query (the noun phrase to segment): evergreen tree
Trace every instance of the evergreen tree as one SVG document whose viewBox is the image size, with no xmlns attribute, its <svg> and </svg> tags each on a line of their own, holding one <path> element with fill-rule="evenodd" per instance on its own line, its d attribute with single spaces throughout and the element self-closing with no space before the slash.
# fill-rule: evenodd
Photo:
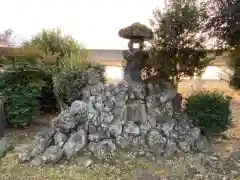
<svg viewBox="0 0 240 180">
<path fill-rule="evenodd" d="M 207 13 L 205 10 L 205 3 L 197 3 L 193 0 L 169 0 L 164 10 L 155 9 L 153 13 L 154 17 L 151 22 L 153 28 L 154 34 L 154 39 L 152 42 L 152 46 L 150 50 L 150 56 L 146 70 L 149 79 L 153 77 L 160 79 L 169 80 L 173 85 L 177 86 L 182 77 L 200 75 L 204 70 L 211 60 L 207 58 L 207 51 L 204 45 L 205 40 L 205 36 L 202 32 L 204 28 L 204 24 L 207 19 Z M 148 73 L 151 71 L 152 73 Z"/>
</svg>

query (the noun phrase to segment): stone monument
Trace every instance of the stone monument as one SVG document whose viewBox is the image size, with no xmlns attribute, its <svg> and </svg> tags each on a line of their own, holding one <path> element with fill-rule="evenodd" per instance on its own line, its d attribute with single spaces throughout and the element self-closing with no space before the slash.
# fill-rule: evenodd
<svg viewBox="0 0 240 180">
<path fill-rule="evenodd" d="M 124 79 L 116 85 L 106 85 L 101 82 L 98 73 L 92 68 L 87 69 L 81 77 L 87 82 L 80 93 L 82 99 L 73 101 L 71 106 L 61 112 L 57 117 L 53 119 L 52 127 L 41 132 L 37 135 L 30 145 L 19 152 L 19 158 L 20 162 L 29 162 L 34 166 L 41 166 L 47 163 L 57 163 L 61 159 L 76 160 L 80 152 L 87 152 L 99 159 L 104 159 L 108 154 L 113 155 L 122 148 L 127 149 L 136 156 L 148 155 L 155 156 L 173 156 L 177 151 L 192 152 L 206 151 L 208 145 L 206 140 L 201 134 L 199 128 L 195 127 L 187 117 L 181 115 L 173 116 L 173 109 L 172 102 L 177 92 L 157 84 L 144 84 L 141 78 L 141 69 L 142 65 L 149 55 L 144 48 L 144 41 L 151 39 L 153 35 L 151 30 L 144 25 L 139 23 L 135 23 L 130 26 L 119 31 L 120 37 L 129 39 L 128 50 L 123 51 L 123 55 L 127 62 L 125 68 Z M 138 49 L 133 47 L 133 43 L 139 43 Z"/>
<path fill-rule="evenodd" d="M 156 123 L 152 122 L 148 122 L 148 118 L 146 110 L 146 88 L 141 78 L 141 69 L 144 63 L 148 57 L 148 52 L 144 48 L 144 41 L 153 39 L 153 33 L 151 29 L 142 24 L 138 23 L 131 24 L 132 25 L 122 29 L 119 32 L 119 36 L 126 39 L 129 39 L 128 50 L 123 51 L 123 56 L 126 61 L 126 65 L 124 71 L 124 81 L 126 81 L 128 85 L 128 90 L 129 98 L 125 107 L 125 121 L 131 121 L 135 123 L 141 124 L 143 126 L 148 129 L 151 127 L 156 127 Z M 133 48 L 134 44 L 138 44 L 138 48 Z"/>
</svg>

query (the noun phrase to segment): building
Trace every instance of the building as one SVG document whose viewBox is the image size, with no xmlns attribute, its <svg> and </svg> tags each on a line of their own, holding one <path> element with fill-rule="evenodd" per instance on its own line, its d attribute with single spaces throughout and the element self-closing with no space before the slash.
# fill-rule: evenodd
<svg viewBox="0 0 240 180">
<path fill-rule="evenodd" d="M 113 80 L 117 80 L 115 81 L 122 79 L 123 75 L 123 68 L 122 66 L 125 60 L 123 59 L 122 52 L 124 50 L 104 49 L 89 49 L 88 52 L 88 58 L 91 60 L 100 62 L 104 64 L 106 68 L 106 74 L 107 78 Z M 226 65 L 225 63 L 228 57 L 225 55 L 221 55 L 223 56 L 217 56 L 213 64 L 207 67 L 205 71 L 201 77 L 194 77 L 194 79 L 200 78 L 206 80 L 218 80 L 222 79 L 226 70 Z M 213 56 L 213 54 L 209 54 L 209 56 Z"/>
<path fill-rule="evenodd" d="M 122 52 L 124 50 L 116 50 L 98 49 L 89 49 L 88 52 L 88 59 L 90 60 L 99 62 L 104 64 L 106 68 L 105 67 L 106 75 L 107 79 L 110 80 L 116 81 L 122 79 L 123 75 L 123 64 L 125 60 L 123 59 Z"/>
</svg>

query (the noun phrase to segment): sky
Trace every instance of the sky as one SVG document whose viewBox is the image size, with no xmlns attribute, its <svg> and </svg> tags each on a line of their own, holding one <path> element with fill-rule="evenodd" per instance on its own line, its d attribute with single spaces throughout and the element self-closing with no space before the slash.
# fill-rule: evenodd
<svg viewBox="0 0 240 180">
<path fill-rule="evenodd" d="M 30 38 L 44 28 L 61 28 L 64 33 L 72 35 L 77 40 L 88 48 L 95 49 L 123 49 L 127 48 L 127 41 L 118 37 L 118 33 L 119 29 L 128 26 L 135 22 L 139 22 L 144 24 L 149 25 L 149 20 L 152 16 L 152 10 L 157 7 L 160 8 L 164 6 L 164 0 L 87 0 L 0 0 L 1 7 L 0 15 L 1 19 L 0 28 L 0 32 L 1 32 L 9 28 L 13 29 L 17 41 L 19 41 Z"/>
</svg>

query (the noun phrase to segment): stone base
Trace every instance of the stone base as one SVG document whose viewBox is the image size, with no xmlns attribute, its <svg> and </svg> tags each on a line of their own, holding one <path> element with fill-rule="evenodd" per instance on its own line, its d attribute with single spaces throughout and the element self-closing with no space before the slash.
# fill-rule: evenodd
<svg viewBox="0 0 240 180">
<path fill-rule="evenodd" d="M 149 84 L 121 82 L 115 86 L 105 86 L 99 81 L 94 84 L 91 81 L 84 90 L 82 101 L 74 101 L 69 108 L 62 112 L 53 121 L 53 128 L 37 135 L 35 139 L 29 147 L 19 154 L 19 158 L 21 162 L 27 162 L 32 161 L 33 164 L 38 164 L 55 163 L 65 157 L 69 160 L 76 157 L 80 152 L 85 151 L 91 153 L 100 160 L 110 154 L 114 154 L 119 149 L 130 149 L 132 152 L 134 148 L 144 152 L 150 152 L 157 155 L 166 156 L 173 156 L 177 151 L 194 152 L 203 152 L 207 148 L 206 143 L 200 132 L 200 129 L 193 126 L 191 122 L 185 117 L 173 118 L 172 97 L 174 96 L 166 89 L 161 92 L 161 87 Z"/>
<path fill-rule="evenodd" d="M 147 111 L 146 110 L 146 106 L 144 102 L 145 101 L 139 100 L 132 100 L 127 103 L 124 108 L 124 122 L 132 121 L 133 122 L 139 125 L 141 125 L 147 128 L 150 128 L 151 126 L 148 121 Z M 156 127 L 156 123 L 155 126 L 153 123 L 153 127 L 154 126 Z"/>
</svg>

